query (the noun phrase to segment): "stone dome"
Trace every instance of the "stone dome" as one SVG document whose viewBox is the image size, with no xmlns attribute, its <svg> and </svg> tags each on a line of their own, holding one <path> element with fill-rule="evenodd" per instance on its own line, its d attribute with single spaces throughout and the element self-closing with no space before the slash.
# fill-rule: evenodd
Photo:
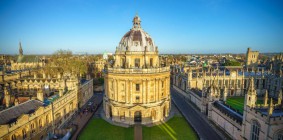
<svg viewBox="0 0 283 140">
<path fill-rule="evenodd" d="M 150 52 L 157 51 L 157 47 L 155 45 L 153 40 L 148 33 L 144 31 L 141 27 L 140 23 L 141 23 L 140 17 L 136 15 L 133 20 L 133 25 L 132 29 L 125 34 L 122 38 L 117 48 L 116 47 L 116 51 L 120 52 L 127 51 L 138 51 L 136 52 L 144 51 L 148 51 Z"/>
</svg>

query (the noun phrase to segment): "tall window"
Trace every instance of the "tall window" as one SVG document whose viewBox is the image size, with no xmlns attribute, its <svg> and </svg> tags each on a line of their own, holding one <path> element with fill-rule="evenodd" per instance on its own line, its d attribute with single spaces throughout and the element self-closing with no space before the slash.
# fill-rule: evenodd
<svg viewBox="0 0 283 140">
<path fill-rule="evenodd" d="M 260 126 L 258 122 L 257 121 L 253 121 L 252 124 L 252 129 L 251 134 L 252 132 L 251 136 L 251 140 L 259 140 L 259 136 Z"/>
<path fill-rule="evenodd" d="M 277 136 L 277 140 L 283 140 L 283 134 L 278 134 Z"/>
<path fill-rule="evenodd" d="M 31 132 L 34 133 L 35 131 L 35 126 L 33 122 L 31 125 Z"/>
<path fill-rule="evenodd" d="M 140 85 L 138 84 L 136 84 L 136 91 L 140 91 Z"/>
<path fill-rule="evenodd" d="M 23 139 L 25 139 L 27 137 L 27 133 L 25 129 L 23 129 L 22 132 Z"/>
<path fill-rule="evenodd" d="M 49 122 L 49 117 L 50 116 L 46 115 L 46 124 L 50 123 Z"/>
<path fill-rule="evenodd" d="M 39 119 L 39 128 L 42 128 L 43 124 L 42 125 L 42 121 L 43 120 Z"/>
<path fill-rule="evenodd" d="M 16 140 L 16 135 L 14 133 L 11 137 L 12 140 Z"/>
<path fill-rule="evenodd" d="M 153 58 L 150 58 L 150 67 L 153 67 Z"/>
<path fill-rule="evenodd" d="M 283 130 L 282 130 L 278 132 L 274 135 L 274 136 L 273 140 L 283 140 Z"/>
<path fill-rule="evenodd" d="M 137 58 L 135 60 L 135 67 L 140 67 L 140 60 L 141 59 Z"/>
<path fill-rule="evenodd" d="M 124 68 L 125 68 L 125 59 L 123 57 L 121 60 L 121 67 Z"/>
</svg>

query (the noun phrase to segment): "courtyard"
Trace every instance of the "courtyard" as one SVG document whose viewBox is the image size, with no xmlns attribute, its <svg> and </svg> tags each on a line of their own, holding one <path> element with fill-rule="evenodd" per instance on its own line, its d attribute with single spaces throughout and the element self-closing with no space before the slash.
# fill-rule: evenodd
<svg viewBox="0 0 283 140">
<path fill-rule="evenodd" d="M 245 97 L 231 97 L 227 99 L 226 104 L 230 106 L 234 109 L 243 114 L 244 104 Z M 258 99 L 256 103 L 257 104 L 261 104 L 263 103 L 262 99 Z"/>
<path fill-rule="evenodd" d="M 193 129 L 186 121 L 182 116 L 175 116 L 172 118 L 167 122 L 163 124 L 151 127 L 142 126 L 142 131 L 143 135 L 142 136 L 144 140 L 173 140 L 171 139 L 178 140 L 184 140 L 188 139 L 192 140 L 197 139 L 199 138 Z M 134 127 L 126 128 L 112 125 L 100 118 L 92 118 L 87 125 L 81 133 L 78 138 L 80 140 L 100 139 L 107 140 L 133 140 L 134 138 Z"/>
</svg>

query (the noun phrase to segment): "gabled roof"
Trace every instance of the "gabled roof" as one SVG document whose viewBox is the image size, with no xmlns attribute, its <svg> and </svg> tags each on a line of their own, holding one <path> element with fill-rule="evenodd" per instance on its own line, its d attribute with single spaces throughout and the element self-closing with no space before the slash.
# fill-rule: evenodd
<svg viewBox="0 0 283 140">
<path fill-rule="evenodd" d="M 14 122 L 18 119 L 17 118 L 24 114 L 30 114 L 34 112 L 35 110 L 41 106 L 43 106 L 43 103 L 37 100 L 32 100 L 25 102 L 16 106 L 9 108 L 0 112 L 0 125 L 13 123 Z"/>
</svg>

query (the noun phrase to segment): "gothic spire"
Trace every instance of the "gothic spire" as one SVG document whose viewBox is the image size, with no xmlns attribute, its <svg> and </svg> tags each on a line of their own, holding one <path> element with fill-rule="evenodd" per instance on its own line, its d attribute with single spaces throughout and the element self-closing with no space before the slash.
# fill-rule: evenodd
<svg viewBox="0 0 283 140">
<path fill-rule="evenodd" d="M 23 51 L 22 46 L 20 41 L 19 44 L 19 55 L 22 56 L 23 55 Z"/>
<path fill-rule="evenodd" d="M 274 108 L 273 103 L 273 99 L 271 98 L 268 110 L 268 114 L 271 116 L 273 113 Z"/>
<path fill-rule="evenodd" d="M 248 93 L 248 94 L 252 94 L 255 93 L 254 84 L 254 79 L 252 76 L 249 80 Z"/>
</svg>

